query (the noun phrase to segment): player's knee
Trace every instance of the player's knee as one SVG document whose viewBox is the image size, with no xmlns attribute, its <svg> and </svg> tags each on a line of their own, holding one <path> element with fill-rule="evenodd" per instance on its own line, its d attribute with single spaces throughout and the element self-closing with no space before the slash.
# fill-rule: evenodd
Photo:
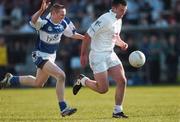
<svg viewBox="0 0 180 122">
<path fill-rule="evenodd" d="M 127 81 L 126 77 L 122 77 L 124 78 L 119 78 L 121 79 L 117 80 L 117 85 L 122 86 L 126 86 L 127 82 Z"/>
<path fill-rule="evenodd" d="M 36 80 L 34 84 L 34 87 L 39 88 L 45 87 L 44 86 L 44 82 Z"/>
<path fill-rule="evenodd" d="M 37 88 L 41 88 L 44 87 L 44 83 L 38 82 L 37 81 L 35 85 Z"/>
<path fill-rule="evenodd" d="M 126 85 L 127 83 L 127 79 L 128 78 L 124 77 L 122 78 L 120 83 L 122 84 L 120 85 Z"/>
<path fill-rule="evenodd" d="M 45 84 L 40 81 L 36 80 L 35 81 L 33 85 L 35 88 L 42 88 L 44 85 Z"/>
<path fill-rule="evenodd" d="M 101 88 L 100 90 L 99 88 L 99 93 L 102 94 L 104 94 L 108 92 L 108 88 Z"/>
<path fill-rule="evenodd" d="M 58 73 L 56 77 L 57 77 L 57 80 L 61 82 L 65 82 L 65 79 L 66 77 L 64 72 L 60 72 L 62 73 Z"/>
<path fill-rule="evenodd" d="M 125 76 L 123 79 L 124 84 L 126 85 L 127 83 L 127 78 Z"/>
</svg>

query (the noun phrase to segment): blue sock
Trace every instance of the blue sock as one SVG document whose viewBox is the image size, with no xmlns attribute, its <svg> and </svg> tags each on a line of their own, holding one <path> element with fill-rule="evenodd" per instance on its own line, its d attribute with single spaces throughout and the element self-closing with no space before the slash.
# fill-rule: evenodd
<svg viewBox="0 0 180 122">
<path fill-rule="evenodd" d="M 20 86 L 19 76 L 14 76 L 9 80 L 11 81 L 9 81 L 11 86 Z"/>
<path fill-rule="evenodd" d="M 65 101 L 61 101 L 60 103 L 59 101 L 59 106 L 61 111 L 63 111 L 67 106 L 66 102 Z"/>
</svg>

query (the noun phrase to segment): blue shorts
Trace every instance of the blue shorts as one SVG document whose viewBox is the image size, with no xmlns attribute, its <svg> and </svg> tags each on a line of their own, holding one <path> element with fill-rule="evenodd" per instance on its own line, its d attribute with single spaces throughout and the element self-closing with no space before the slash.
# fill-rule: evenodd
<svg viewBox="0 0 180 122">
<path fill-rule="evenodd" d="M 32 53 L 32 57 L 33 61 L 36 66 L 37 67 L 42 69 L 44 65 L 47 61 L 50 61 L 54 63 L 56 56 L 56 54 L 50 54 L 38 51 L 33 51 Z"/>
</svg>

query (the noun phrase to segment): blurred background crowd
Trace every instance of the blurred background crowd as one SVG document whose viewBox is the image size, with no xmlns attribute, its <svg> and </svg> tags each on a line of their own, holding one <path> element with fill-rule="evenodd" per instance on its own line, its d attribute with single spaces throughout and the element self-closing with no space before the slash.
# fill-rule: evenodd
<svg viewBox="0 0 180 122">
<path fill-rule="evenodd" d="M 179 43 L 180 45 L 180 0 L 128 0 L 128 8 L 127 13 L 123 19 L 123 24 L 121 36 L 129 45 L 129 49 L 126 51 L 122 51 L 117 47 L 114 49 L 123 63 L 128 77 L 128 85 L 174 84 L 180 83 L 180 65 L 179 60 L 180 48 Z M 36 31 L 29 26 L 29 21 L 33 13 L 35 13 L 39 8 L 42 0 L 0 0 L 0 78 L 1 80 L 6 72 L 10 72 L 14 74 L 35 74 L 35 68 L 31 58 L 31 52 L 37 37 Z M 65 5 L 67 10 L 67 15 L 73 22 L 80 33 L 84 34 L 93 21 L 102 14 L 110 10 L 110 0 L 55 0 L 58 2 Z M 93 76 L 91 71 L 88 66 L 84 69 L 81 68 L 79 56 L 81 41 L 74 40 L 64 37 L 62 37 L 59 50 L 58 49 L 56 63 L 64 70 L 67 76 L 67 85 L 72 85 L 74 80 L 79 73 L 85 72 L 89 76 Z M 135 50 L 140 50 L 144 52 L 147 59 L 146 63 L 141 69 L 136 69 L 130 66 L 128 60 L 129 54 Z M 49 79 L 49 84 L 53 83 L 53 79 Z"/>
<path fill-rule="evenodd" d="M 124 19 L 124 26 L 128 26 L 135 25 L 145 26 L 154 25 L 158 27 L 166 27 L 170 25 L 174 25 L 180 22 L 180 1 L 178 0 L 128 0 L 128 9 L 126 17 Z M 31 16 L 39 7 L 41 3 L 41 0 L 1 0 L 0 3 L 0 17 L 1 15 L 0 22 L 0 30 L 3 31 L 12 31 L 14 30 L 22 32 L 30 32 L 34 31 L 32 29 L 27 27 L 28 22 L 27 22 Z M 81 31 L 85 31 L 94 20 L 95 19 L 110 8 L 110 0 L 56 0 L 56 1 L 65 5 L 68 11 L 67 17 L 68 15 L 75 23 L 77 28 L 80 28 Z"/>
</svg>

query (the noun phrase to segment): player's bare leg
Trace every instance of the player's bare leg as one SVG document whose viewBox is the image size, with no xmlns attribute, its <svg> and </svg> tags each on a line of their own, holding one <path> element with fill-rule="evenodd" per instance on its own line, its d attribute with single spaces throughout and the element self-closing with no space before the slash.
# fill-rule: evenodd
<svg viewBox="0 0 180 122">
<path fill-rule="evenodd" d="M 122 108 L 125 92 L 126 88 L 126 84 L 127 80 L 126 79 L 124 70 L 122 64 L 115 66 L 109 69 L 109 73 L 111 77 L 112 75 L 113 80 L 115 80 L 117 85 L 116 87 L 115 98 L 115 106 L 113 114 L 113 117 L 118 118 L 127 118 L 127 117 L 123 112 L 123 106 Z"/>
<path fill-rule="evenodd" d="M 108 90 L 109 85 L 108 80 L 108 76 L 107 72 L 104 72 L 100 73 L 94 74 L 95 81 L 93 80 L 86 80 L 85 85 L 91 89 L 97 92 L 102 94 L 107 92 Z"/>
<path fill-rule="evenodd" d="M 65 101 L 64 96 L 65 80 L 65 74 L 56 64 L 49 61 L 48 61 L 43 68 L 43 71 L 48 72 L 46 73 L 54 77 L 54 79 L 55 77 L 57 81 L 56 84 L 56 92 L 59 103 L 59 105 L 61 112 L 61 114 L 64 118 L 64 116 L 68 116 L 76 112 L 78 110 L 75 108 L 70 108 L 68 107 L 66 102 Z"/>
<path fill-rule="evenodd" d="M 57 96 L 59 101 L 64 101 L 64 95 L 65 81 L 65 75 L 64 73 L 56 64 L 49 61 L 48 61 L 44 67 L 43 66 L 43 71 L 47 72 L 48 74 L 52 76 L 57 80 L 56 85 L 56 90 Z"/>
<path fill-rule="evenodd" d="M 43 87 L 47 80 L 48 80 L 49 76 L 48 74 L 39 68 L 37 70 L 36 77 L 30 75 L 26 76 L 20 76 L 20 84 L 24 86 L 40 87 Z"/>
<path fill-rule="evenodd" d="M 92 80 L 84 76 L 83 76 L 79 79 L 78 79 L 73 88 L 73 94 L 76 95 L 80 89 L 80 87 L 78 90 L 78 84 L 81 85 L 88 87 L 94 91 L 102 94 L 107 92 L 108 90 L 109 85 L 108 80 L 108 76 L 107 71 L 103 72 L 94 74 L 94 76 L 95 80 Z"/>
<path fill-rule="evenodd" d="M 64 116 L 68 116 L 76 112 L 77 110 L 76 108 L 72 108 L 68 107 L 66 101 L 65 103 L 64 95 L 65 79 L 65 75 L 63 71 L 55 64 L 49 61 L 47 61 L 44 65 L 42 69 L 43 70 L 39 69 L 38 68 L 37 73 L 36 77 L 30 76 L 14 76 L 9 73 L 8 73 L 2 81 L 0 81 L 0 86 L 7 87 L 5 86 L 12 85 L 16 86 L 18 85 L 31 86 L 38 87 L 42 87 L 47 80 L 50 74 L 52 76 L 57 79 L 56 88 L 56 92 L 59 103 L 59 105 L 61 112 L 61 114 L 64 118 Z"/>
<path fill-rule="evenodd" d="M 8 81 L 6 83 L 6 85 L 4 85 L 4 87 L 13 86 L 17 87 L 19 86 L 23 86 L 38 87 L 43 87 L 47 80 L 49 76 L 48 74 L 43 71 L 39 68 L 37 70 L 36 77 L 32 76 L 33 75 L 19 76 L 14 76 L 10 73 L 8 73 L 6 74 L 4 79 L 2 80 L 6 81 L 4 80 Z"/>
</svg>

